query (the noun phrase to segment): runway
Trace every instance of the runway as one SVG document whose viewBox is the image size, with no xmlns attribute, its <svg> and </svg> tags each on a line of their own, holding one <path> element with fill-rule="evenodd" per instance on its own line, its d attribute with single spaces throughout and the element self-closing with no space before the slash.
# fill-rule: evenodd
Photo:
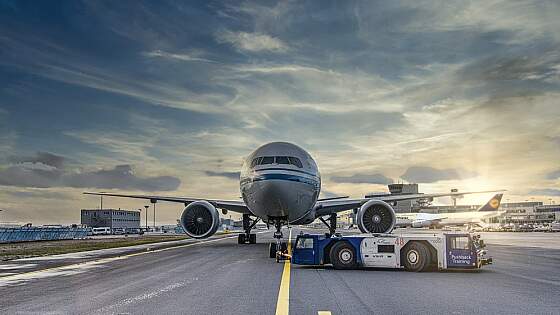
<svg viewBox="0 0 560 315">
<path fill-rule="evenodd" d="M 51 270 L 30 272 L 16 269 L 13 275 L 0 276 L 0 313 L 5 314 L 194 314 L 276 314 L 285 265 L 267 257 L 268 242 L 272 240 L 272 232 L 258 234 L 258 245 L 238 245 L 235 238 L 227 238 L 188 242 L 177 248 L 121 254 L 117 257 L 83 258 L 83 262 L 67 260 L 68 268 L 62 263 L 48 265 Z M 333 314 L 454 313 L 458 314 L 491 313 L 525 314 L 530 313 L 559 313 L 560 307 L 560 249 L 498 245 L 508 242 L 504 233 L 499 242 L 488 242 L 488 248 L 496 263 L 478 272 L 443 272 L 413 273 L 391 270 L 364 270 L 340 271 L 329 268 L 313 268 L 291 265 L 288 283 L 288 309 L 291 314 L 316 314 L 327 311 Z M 548 234 L 546 242 L 560 241 L 560 234 Z M 39 261 L 27 260 L 11 263 L 33 265 Z M 299 230 L 294 228 L 292 234 L 298 234 Z"/>
</svg>

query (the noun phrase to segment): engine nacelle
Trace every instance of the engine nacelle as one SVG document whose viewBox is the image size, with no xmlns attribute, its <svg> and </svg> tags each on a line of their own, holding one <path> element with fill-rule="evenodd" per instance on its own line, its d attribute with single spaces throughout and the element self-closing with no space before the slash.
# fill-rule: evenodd
<svg viewBox="0 0 560 315">
<path fill-rule="evenodd" d="M 357 221 L 359 229 L 364 233 L 390 233 L 393 229 L 396 223 L 396 216 L 392 207 L 384 201 L 378 200 L 371 200 L 362 205 L 357 214 Z"/>
<path fill-rule="evenodd" d="M 180 222 L 186 234 L 194 238 L 207 238 L 214 234 L 218 229 L 220 221 L 218 211 L 213 205 L 206 201 L 197 201 L 189 204 L 183 211 L 181 217 Z"/>
</svg>

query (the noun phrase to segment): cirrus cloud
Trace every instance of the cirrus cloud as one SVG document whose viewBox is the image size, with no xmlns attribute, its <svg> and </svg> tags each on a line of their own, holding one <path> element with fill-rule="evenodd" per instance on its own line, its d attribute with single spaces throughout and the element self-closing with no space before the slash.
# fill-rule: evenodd
<svg viewBox="0 0 560 315">
<path fill-rule="evenodd" d="M 288 50 L 288 46 L 284 42 L 277 38 L 265 34 L 259 33 L 237 32 L 227 30 L 216 33 L 216 40 L 220 43 L 228 43 L 232 45 L 237 49 L 242 51 L 255 52 L 267 51 L 274 52 L 284 52 Z"/>
</svg>

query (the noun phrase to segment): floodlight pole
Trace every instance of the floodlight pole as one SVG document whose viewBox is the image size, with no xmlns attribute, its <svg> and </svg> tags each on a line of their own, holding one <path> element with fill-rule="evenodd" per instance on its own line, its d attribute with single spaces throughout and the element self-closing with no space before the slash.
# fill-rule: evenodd
<svg viewBox="0 0 560 315">
<path fill-rule="evenodd" d="M 153 222 L 154 232 L 156 229 L 156 205 L 157 201 L 156 199 L 152 199 L 150 200 L 153 205 Z"/>
<path fill-rule="evenodd" d="M 146 232 L 148 232 L 148 213 L 149 205 L 145 205 L 144 207 L 146 211 L 145 212 L 145 224 Z"/>
</svg>

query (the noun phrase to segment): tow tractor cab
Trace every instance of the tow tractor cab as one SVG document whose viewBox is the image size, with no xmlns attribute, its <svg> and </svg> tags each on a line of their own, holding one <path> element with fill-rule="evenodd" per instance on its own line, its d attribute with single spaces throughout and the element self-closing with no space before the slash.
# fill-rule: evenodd
<svg viewBox="0 0 560 315">
<path fill-rule="evenodd" d="M 351 269 L 359 267 L 402 268 L 408 271 L 417 271 L 455 269 L 478 269 L 484 265 L 492 263 L 492 258 L 487 257 L 484 243 L 478 236 L 468 233 L 445 232 L 441 233 L 384 234 L 342 236 L 336 235 L 331 237 L 321 234 L 300 234 L 296 240 L 291 259 L 293 264 L 306 265 L 319 265 L 332 264 L 335 269 Z"/>
</svg>

